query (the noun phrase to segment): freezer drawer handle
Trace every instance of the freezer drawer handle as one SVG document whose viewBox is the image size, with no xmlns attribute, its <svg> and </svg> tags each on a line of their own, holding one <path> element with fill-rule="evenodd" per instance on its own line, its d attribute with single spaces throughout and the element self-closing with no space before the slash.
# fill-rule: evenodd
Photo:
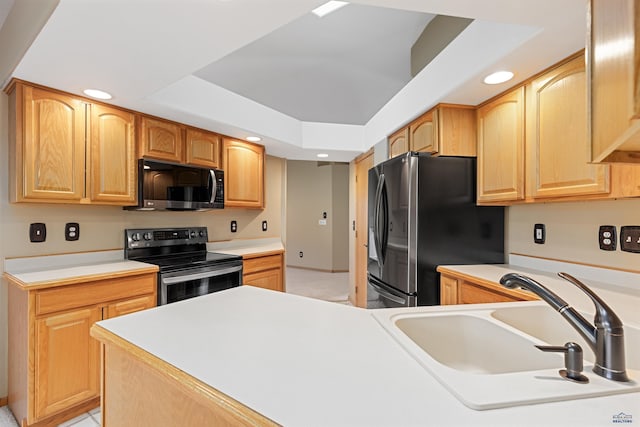
<svg viewBox="0 0 640 427">
<path fill-rule="evenodd" d="M 370 281 L 369 280 L 369 284 L 380 294 L 385 298 L 399 304 L 406 305 L 407 301 L 404 299 L 400 297 L 394 295 L 385 290 L 378 285 Z"/>
</svg>

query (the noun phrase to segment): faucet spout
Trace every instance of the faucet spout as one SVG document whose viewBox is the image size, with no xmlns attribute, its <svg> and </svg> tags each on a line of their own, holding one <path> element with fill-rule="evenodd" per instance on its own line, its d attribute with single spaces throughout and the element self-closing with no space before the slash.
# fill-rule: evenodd
<svg viewBox="0 0 640 427">
<path fill-rule="evenodd" d="M 623 325 L 620 319 L 606 303 L 588 287 L 577 279 L 566 273 L 558 273 L 559 277 L 568 281 L 580 289 L 590 297 L 596 308 L 596 312 L 593 325 L 564 300 L 556 294 L 538 282 L 529 277 L 515 273 L 507 273 L 500 279 L 500 283 L 507 288 L 521 287 L 534 293 L 556 310 L 571 324 L 586 341 L 596 356 L 596 360 L 593 370 L 596 374 L 615 381 L 629 381 L 625 367 L 624 340 Z"/>
</svg>

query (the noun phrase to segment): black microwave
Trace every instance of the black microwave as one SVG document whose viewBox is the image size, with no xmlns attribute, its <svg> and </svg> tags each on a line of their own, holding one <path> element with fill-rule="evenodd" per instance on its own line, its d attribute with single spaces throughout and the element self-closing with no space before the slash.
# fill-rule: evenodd
<svg viewBox="0 0 640 427">
<path fill-rule="evenodd" d="M 138 163 L 138 206 L 127 207 L 126 209 L 143 210 L 199 211 L 213 209 L 224 209 L 224 174 L 222 170 L 159 162 L 142 159 Z"/>
</svg>

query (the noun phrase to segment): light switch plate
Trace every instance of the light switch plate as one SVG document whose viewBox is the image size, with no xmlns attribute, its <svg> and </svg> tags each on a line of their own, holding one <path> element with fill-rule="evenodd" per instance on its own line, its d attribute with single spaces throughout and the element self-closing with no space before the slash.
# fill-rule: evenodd
<svg viewBox="0 0 640 427">
<path fill-rule="evenodd" d="M 46 224 L 42 223 L 31 223 L 29 230 L 30 242 L 44 242 L 46 239 Z"/>
<path fill-rule="evenodd" d="M 539 223 L 534 225 L 534 242 L 537 244 L 544 244 L 546 236 L 545 235 L 545 225 L 543 224 L 539 224 Z"/>
</svg>

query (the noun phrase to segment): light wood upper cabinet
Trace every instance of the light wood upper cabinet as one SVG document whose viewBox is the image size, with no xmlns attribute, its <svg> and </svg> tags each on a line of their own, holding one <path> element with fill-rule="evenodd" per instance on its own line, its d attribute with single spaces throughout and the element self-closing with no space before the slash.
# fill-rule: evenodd
<svg viewBox="0 0 640 427">
<path fill-rule="evenodd" d="M 144 157 L 175 162 L 179 163 L 183 160 L 184 140 L 183 127 L 176 123 L 144 116 L 142 116 L 140 120 L 139 149 L 139 156 Z"/>
<path fill-rule="evenodd" d="M 224 189 L 225 193 L 225 207 L 264 208 L 264 173 L 265 153 L 264 146 L 251 143 L 227 138 L 223 138 L 223 169 L 225 173 Z"/>
<path fill-rule="evenodd" d="M 419 151 L 429 151 L 438 155 L 445 156 L 458 156 L 475 157 L 477 154 L 476 115 L 476 111 L 474 107 L 464 105 L 440 104 L 432 110 L 433 132 L 432 142 L 430 150 L 418 150 L 419 140 L 411 140 L 412 150 Z M 426 141 L 428 146 L 429 139 L 427 137 Z"/>
<path fill-rule="evenodd" d="M 196 129 L 187 128 L 186 133 L 186 139 L 185 162 L 188 164 L 218 169 L 221 165 L 220 156 L 221 149 L 220 136 L 214 133 L 201 131 Z"/>
<path fill-rule="evenodd" d="M 534 79 L 527 87 L 527 158 L 529 166 L 528 177 L 530 181 L 527 191 L 533 198 L 609 193 L 609 166 L 589 164 L 590 154 L 588 134 L 587 85 L 584 56 L 580 55 L 568 62 L 556 67 Z"/>
<path fill-rule="evenodd" d="M 591 0 L 590 5 L 591 11 L 590 15 L 588 53 L 591 81 L 590 92 L 592 160 L 596 162 L 617 162 L 640 163 L 640 5 L 637 0 Z"/>
<path fill-rule="evenodd" d="M 393 134 L 388 137 L 388 146 L 389 158 L 392 158 L 409 151 L 409 129 L 410 128 L 406 127 L 399 130 Z"/>
<path fill-rule="evenodd" d="M 132 204 L 136 202 L 136 190 L 137 178 L 135 146 L 135 115 L 131 113 L 114 108 L 100 105 L 91 105 L 91 134 L 89 156 L 90 179 L 89 184 L 90 192 L 89 196 L 91 201 L 100 201 L 127 204 Z"/>
<path fill-rule="evenodd" d="M 12 109 L 16 116 L 10 125 L 13 130 L 10 140 L 15 152 L 11 157 L 15 164 L 15 182 L 12 194 L 13 201 L 39 201 L 78 202 L 84 197 L 85 131 L 85 104 L 80 100 L 67 95 L 17 83 L 15 90 L 11 95 Z"/>
<path fill-rule="evenodd" d="M 406 127 L 399 130 L 388 137 L 389 149 L 389 157 L 391 158 L 408 151 L 417 151 L 431 153 L 435 155 L 450 156 L 461 156 L 476 157 L 476 112 L 474 107 L 464 105 L 440 104 L 435 107 L 413 121 Z"/>
<path fill-rule="evenodd" d="M 438 141 L 434 127 L 434 111 L 429 111 L 417 119 L 409 125 L 409 139 L 411 142 L 411 150 L 425 152 L 433 153 L 438 151 Z"/>
<path fill-rule="evenodd" d="M 525 87 L 519 87 L 480 107 L 477 112 L 478 127 L 477 131 L 478 135 L 477 189 L 477 196 L 478 202 L 504 202 L 524 199 L 525 191 L 524 169 L 525 141 Z"/>
<path fill-rule="evenodd" d="M 133 114 L 127 111 L 82 99 L 68 94 L 16 81 L 9 87 L 10 111 L 10 201 L 15 202 L 79 203 L 130 205 L 136 201 L 137 170 L 135 163 L 135 119 Z"/>
</svg>

